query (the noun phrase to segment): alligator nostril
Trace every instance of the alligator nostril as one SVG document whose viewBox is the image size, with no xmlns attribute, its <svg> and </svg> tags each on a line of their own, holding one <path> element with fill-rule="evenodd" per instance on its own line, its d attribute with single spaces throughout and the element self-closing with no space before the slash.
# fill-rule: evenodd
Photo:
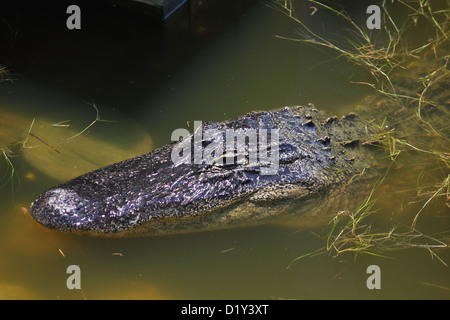
<svg viewBox="0 0 450 320">
<path fill-rule="evenodd" d="M 82 198 L 75 192 L 71 190 L 59 188 L 55 188 L 48 191 L 43 194 L 35 201 L 31 205 L 30 211 L 33 218 L 44 226 L 65 231 L 77 230 L 80 225 L 87 223 L 90 219 L 85 213 L 85 209 L 88 205 L 88 202 Z"/>
<path fill-rule="evenodd" d="M 42 205 L 51 210 L 54 211 L 64 212 L 68 214 L 72 212 L 76 211 L 82 207 L 85 203 L 77 193 L 73 191 L 64 189 L 57 188 L 50 190 L 41 197 L 43 201 Z"/>
</svg>

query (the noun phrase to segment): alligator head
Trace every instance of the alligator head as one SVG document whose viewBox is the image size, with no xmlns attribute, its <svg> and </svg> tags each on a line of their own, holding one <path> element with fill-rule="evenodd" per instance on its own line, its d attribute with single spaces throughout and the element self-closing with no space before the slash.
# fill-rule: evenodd
<svg viewBox="0 0 450 320">
<path fill-rule="evenodd" d="M 215 228 L 256 222 L 278 214 L 289 205 L 304 207 L 319 195 L 361 171 L 365 165 L 362 154 L 342 156 L 345 143 L 355 140 L 362 130 L 361 122 L 353 115 L 341 119 L 324 117 L 312 104 L 304 107 L 298 106 L 269 111 L 253 112 L 223 123 L 207 122 L 183 140 L 162 147 L 144 155 L 102 168 L 62 184 L 42 194 L 31 206 L 31 213 L 34 219 L 46 227 L 63 231 L 87 231 L 96 233 L 113 234 L 127 232 L 142 234 L 176 232 Z M 235 136 L 227 134 L 234 131 Z"/>
</svg>

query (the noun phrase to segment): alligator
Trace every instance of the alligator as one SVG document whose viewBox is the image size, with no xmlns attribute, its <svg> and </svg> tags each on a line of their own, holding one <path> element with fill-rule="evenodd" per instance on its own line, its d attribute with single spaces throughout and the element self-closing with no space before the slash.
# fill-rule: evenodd
<svg viewBox="0 0 450 320">
<path fill-rule="evenodd" d="M 269 111 L 254 111 L 228 121 L 204 123 L 192 134 L 184 139 L 188 146 L 184 162 L 173 162 L 173 152 L 182 142 L 176 141 L 141 156 L 104 167 L 61 184 L 45 192 L 31 204 L 31 216 L 45 227 L 62 231 L 107 235 L 149 235 L 188 232 L 267 223 L 281 217 L 286 221 L 305 221 L 313 225 L 322 224 L 341 208 L 351 206 L 361 199 L 357 194 L 366 194 L 365 186 L 381 173 L 374 165 L 382 152 L 370 142 L 375 132 L 370 121 L 379 121 L 394 128 L 398 134 L 414 134 L 413 126 L 419 127 L 411 109 L 384 95 L 375 95 L 365 99 L 364 108 L 340 117 L 326 115 L 311 104 L 303 106 L 290 106 Z M 207 149 L 217 138 L 207 134 L 213 129 L 225 138 L 225 131 L 232 129 L 245 134 L 251 132 L 277 132 L 279 136 L 269 135 L 267 139 L 267 153 L 278 152 L 277 174 L 263 174 L 270 164 L 266 162 L 252 162 L 249 156 L 254 145 L 246 143 L 244 155 L 238 160 L 238 152 L 222 151 L 227 148 L 209 148 L 214 161 L 194 161 L 195 146 Z M 428 98 L 434 102 L 422 107 L 422 115 L 427 121 L 442 123 L 440 130 L 448 130 L 449 79 L 447 75 L 442 77 L 428 94 Z M 422 92 L 423 88 L 416 78 L 426 72 L 416 64 L 402 74 L 392 79 L 398 94 L 416 96 L 414 92 Z M 200 136 L 200 144 L 194 140 Z"/>
</svg>

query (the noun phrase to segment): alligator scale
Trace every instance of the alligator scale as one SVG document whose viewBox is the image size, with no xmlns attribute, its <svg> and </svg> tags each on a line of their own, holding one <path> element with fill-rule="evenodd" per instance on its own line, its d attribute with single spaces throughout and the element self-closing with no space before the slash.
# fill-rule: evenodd
<svg viewBox="0 0 450 320">
<path fill-rule="evenodd" d="M 352 113 L 339 118 L 326 116 L 312 105 L 286 107 L 270 111 L 256 111 L 222 123 L 208 122 L 197 129 L 202 131 L 201 147 L 206 148 L 214 141 L 207 132 L 212 129 L 225 135 L 226 130 L 238 130 L 242 133 L 278 130 L 278 139 L 269 139 L 267 153 L 277 150 L 278 157 L 276 174 L 262 174 L 268 163 L 251 163 L 249 156 L 252 147 L 247 143 L 242 161 L 223 161 L 231 155 L 226 151 L 211 156 L 222 161 L 174 163 L 171 153 L 178 143 L 169 144 L 144 155 L 102 168 L 69 181 L 45 192 L 31 205 L 31 213 L 34 219 L 46 227 L 63 231 L 83 231 L 102 234 L 130 234 L 145 235 L 194 231 L 255 224 L 286 215 L 288 219 L 305 219 L 319 224 L 330 218 L 342 206 L 346 206 L 354 199 L 362 180 L 378 174 L 373 167 L 377 153 L 376 148 L 361 143 L 372 134 L 366 120 L 387 118 L 398 132 L 409 126 L 403 121 L 412 110 L 400 110 L 397 104 L 385 98 L 367 99 L 368 110 L 361 110 L 360 115 Z M 432 97 L 438 107 L 431 112 L 429 120 L 444 119 L 448 116 L 448 77 L 443 77 Z M 411 93 L 417 83 L 412 76 L 397 77 L 396 87 L 399 93 Z M 383 105 L 383 112 L 374 111 L 374 105 Z M 192 140 L 194 146 L 195 132 L 184 141 Z"/>
</svg>

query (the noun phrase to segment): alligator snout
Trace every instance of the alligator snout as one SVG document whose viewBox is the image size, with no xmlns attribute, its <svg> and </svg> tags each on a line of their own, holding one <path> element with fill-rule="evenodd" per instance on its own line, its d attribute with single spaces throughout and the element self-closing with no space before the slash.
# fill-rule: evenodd
<svg viewBox="0 0 450 320">
<path fill-rule="evenodd" d="M 43 225 L 49 228 L 67 231 L 72 231 L 85 229 L 89 229 L 96 217 L 88 209 L 90 206 L 89 202 L 84 199 L 72 190 L 60 188 L 54 188 L 44 193 L 35 201 L 31 204 L 31 214 L 35 220 L 39 221 Z"/>
</svg>

